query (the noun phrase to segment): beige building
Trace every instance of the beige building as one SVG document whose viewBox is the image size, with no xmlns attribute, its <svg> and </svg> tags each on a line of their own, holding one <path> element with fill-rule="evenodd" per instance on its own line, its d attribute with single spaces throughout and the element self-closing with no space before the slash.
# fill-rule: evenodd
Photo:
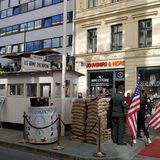
<svg viewBox="0 0 160 160">
<path fill-rule="evenodd" d="M 75 42 L 76 70 L 86 75 L 80 78 L 79 84 L 79 88 L 82 93 L 87 94 L 86 90 L 89 89 L 91 95 L 95 95 L 102 91 L 113 91 L 117 86 L 121 84 L 125 85 L 125 91 L 130 90 L 134 91 L 137 81 L 138 74 L 140 74 L 141 84 L 145 89 L 148 95 L 156 97 L 160 95 L 160 0 L 76 0 L 75 9 Z"/>
</svg>

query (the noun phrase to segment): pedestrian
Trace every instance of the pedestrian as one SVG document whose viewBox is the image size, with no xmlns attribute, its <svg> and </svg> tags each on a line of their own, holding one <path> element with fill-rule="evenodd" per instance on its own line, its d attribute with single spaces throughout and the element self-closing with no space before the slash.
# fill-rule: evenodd
<svg viewBox="0 0 160 160">
<path fill-rule="evenodd" d="M 130 106 L 132 99 L 130 92 L 127 92 L 127 96 L 125 98 L 126 103 L 129 107 Z"/>
<path fill-rule="evenodd" d="M 124 101 L 124 86 L 122 85 L 120 85 L 117 90 L 117 93 L 112 93 L 111 96 L 111 104 L 112 120 L 113 124 L 112 129 L 112 134 L 113 142 L 117 143 L 119 145 L 126 145 L 126 143 L 124 141 L 124 137 L 125 121 L 125 115 L 124 110 L 125 110 L 124 106 L 125 108 Z"/>
<path fill-rule="evenodd" d="M 141 89 L 140 98 L 140 110 L 138 112 L 138 116 L 137 131 L 137 137 L 142 138 L 141 133 L 141 129 L 142 129 L 147 139 L 147 143 L 149 144 L 152 143 L 149 137 L 149 133 L 145 125 L 145 116 L 146 112 L 145 114 L 146 111 L 147 97 L 145 93 L 145 90 L 143 89 Z"/>
</svg>

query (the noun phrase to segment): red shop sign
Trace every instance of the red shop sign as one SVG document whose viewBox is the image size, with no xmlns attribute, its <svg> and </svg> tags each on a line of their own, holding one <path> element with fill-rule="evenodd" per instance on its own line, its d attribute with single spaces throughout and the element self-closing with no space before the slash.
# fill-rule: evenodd
<svg viewBox="0 0 160 160">
<path fill-rule="evenodd" d="M 114 61 L 110 61 L 96 62 L 90 62 L 87 64 L 87 68 L 91 68 L 106 67 L 112 67 L 125 66 L 125 61 L 123 60 L 118 60 Z"/>
</svg>

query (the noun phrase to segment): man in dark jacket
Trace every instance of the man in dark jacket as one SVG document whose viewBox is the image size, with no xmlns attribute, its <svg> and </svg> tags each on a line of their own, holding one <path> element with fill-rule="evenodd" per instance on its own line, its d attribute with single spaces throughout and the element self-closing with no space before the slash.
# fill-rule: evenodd
<svg viewBox="0 0 160 160">
<path fill-rule="evenodd" d="M 124 133 L 125 123 L 125 116 L 124 109 L 125 111 L 124 105 L 125 107 L 124 102 L 124 88 L 121 84 L 118 88 L 117 93 L 113 93 L 111 96 L 111 104 L 112 114 L 113 128 L 112 133 L 113 131 L 113 141 L 118 144 L 121 145 L 126 145 L 126 143 L 124 141 L 124 136 L 123 138 Z"/>
</svg>

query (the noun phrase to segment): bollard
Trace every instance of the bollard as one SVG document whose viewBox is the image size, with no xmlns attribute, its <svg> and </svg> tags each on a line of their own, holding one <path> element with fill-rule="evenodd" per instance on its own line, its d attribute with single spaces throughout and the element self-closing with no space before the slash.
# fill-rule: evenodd
<svg viewBox="0 0 160 160">
<path fill-rule="evenodd" d="M 58 118 L 58 123 L 57 130 L 58 128 L 58 133 L 57 146 L 56 146 L 52 149 L 56 150 L 60 150 L 64 149 L 64 147 L 60 145 L 61 131 L 61 116 L 59 113 Z"/>
<path fill-rule="evenodd" d="M 28 141 L 26 138 L 25 134 L 26 132 L 26 127 L 25 129 L 26 125 L 25 120 L 26 116 L 26 112 L 24 112 L 23 115 L 23 139 L 18 142 L 21 143 L 27 143 Z"/>
<path fill-rule="evenodd" d="M 104 152 L 103 154 L 101 151 L 101 126 L 100 122 L 101 124 L 100 120 L 101 120 L 99 116 L 98 118 L 98 152 L 93 155 L 96 157 L 100 157 L 101 158 L 106 156 Z"/>
</svg>

